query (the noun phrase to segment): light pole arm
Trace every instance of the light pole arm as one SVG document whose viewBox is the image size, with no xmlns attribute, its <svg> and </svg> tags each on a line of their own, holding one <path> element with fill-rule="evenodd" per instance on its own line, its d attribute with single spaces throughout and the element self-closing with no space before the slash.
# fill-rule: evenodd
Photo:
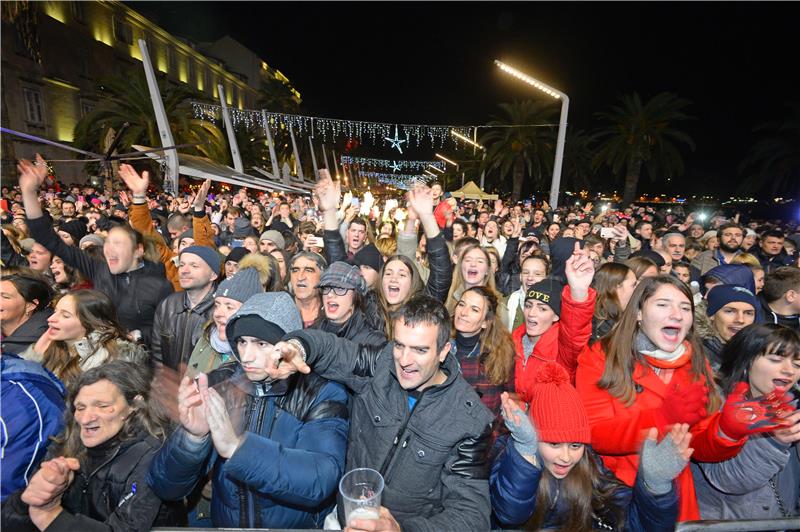
<svg viewBox="0 0 800 532">
<path fill-rule="evenodd" d="M 554 210 L 558 208 L 558 202 L 562 169 L 568 113 L 569 107 L 569 98 L 566 94 L 559 92 L 562 101 L 555 157 L 553 175 L 550 192 L 550 204 Z"/>
</svg>

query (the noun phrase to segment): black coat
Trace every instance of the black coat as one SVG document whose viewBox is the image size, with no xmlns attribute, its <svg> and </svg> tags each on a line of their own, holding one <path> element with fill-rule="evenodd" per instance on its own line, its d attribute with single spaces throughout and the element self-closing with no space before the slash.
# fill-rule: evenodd
<svg viewBox="0 0 800 532">
<path fill-rule="evenodd" d="M 48 328 L 47 320 L 53 312 L 49 307 L 41 310 L 34 312 L 27 321 L 22 324 L 10 335 L 2 339 L 2 353 L 7 353 L 20 354 L 32 344 L 37 342 L 41 336 Z"/>
<path fill-rule="evenodd" d="M 177 515 L 165 506 L 144 481 L 151 462 L 162 443 L 145 432 L 134 438 L 108 447 L 99 466 L 90 471 L 87 459 L 81 459 L 81 468 L 75 475 L 75 479 L 62 497 L 63 510 L 48 528 L 48 532 L 97 531 L 147 531 L 156 525 L 176 525 Z M 27 505 L 21 501 L 21 490 L 4 501 L 2 512 L 3 529 L 18 531 L 36 530 L 29 518 Z"/>
<path fill-rule="evenodd" d="M 212 317 L 214 301 L 213 295 L 215 287 L 212 287 L 204 298 L 195 307 L 191 309 L 188 295 L 185 291 L 173 293 L 159 304 L 154 317 L 151 339 L 151 348 L 152 360 L 177 371 L 182 364 L 188 363 L 191 354 L 203 331 L 203 327 Z"/>
<path fill-rule="evenodd" d="M 98 261 L 78 248 L 65 244 L 52 228 L 52 220 L 46 216 L 34 219 L 28 219 L 28 225 L 34 239 L 52 253 L 60 258 L 67 264 L 81 271 L 93 284 L 94 288 L 106 293 L 116 305 L 117 313 L 120 323 L 129 331 L 139 330 L 145 343 L 149 346 L 154 316 L 159 303 L 173 292 L 172 284 L 167 280 L 163 266 L 145 260 L 139 269 L 119 274 L 112 274 L 105 261 Z"/>
</svg>

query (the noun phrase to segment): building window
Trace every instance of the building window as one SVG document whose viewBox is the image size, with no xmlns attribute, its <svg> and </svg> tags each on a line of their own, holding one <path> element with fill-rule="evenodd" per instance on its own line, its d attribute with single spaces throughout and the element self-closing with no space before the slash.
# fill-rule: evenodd
<svg viewBox="0 0 800 532">
<path fill-rule="evenodd" d="M 168 62 L 168 71 L 174 75 L 178 74 L 177 63 L 177 53 L 172 47 L 168 46 L 167 48 Z"/>
<path fill-rule="evenodd" d="M 212 78 L 211 74 L 210 69 L 206 69 L 204 72 L 204 86 L 205 90 L 212 94 L 214 93 L 214 89 L 212 83 Z"/>
<path fill-rule="evenodd" d="M 44 124 L 44 109 L 42 93 L 40 89 L 27 87 L 22 90 L 23 92 L 25 106 L 26 120 L 31 123 L 38 124 Z"/>
<path fill-rule="evenodd" d="M 193 86 L 195 82 L 195 61 L 190 57 L 187 58 L 188 68 L 188 83 Z"/>
<path fill-rule="evenodd" d="M 133 43 L 132 29 L 130 25 L 116 16 L 114 16 L 113 26 L 114 34 L 115 39 L 120 42 L 130 45 L 134 44 Z"/>
<path fill-rule="evenodd" d="M 70 4 L 70 8 L 73 18 L 78 22 L 85 25 L 85 16 L 84 1 L 71 1 Z"/>
</svg>

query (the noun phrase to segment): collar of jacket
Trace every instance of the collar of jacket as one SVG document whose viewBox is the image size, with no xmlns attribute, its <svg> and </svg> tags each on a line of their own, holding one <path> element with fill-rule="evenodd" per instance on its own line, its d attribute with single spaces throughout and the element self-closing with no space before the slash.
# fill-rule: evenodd
<svg viewBox="0 0 800 532">
<path fill-rule="evenodd" d="M 198 314 L 203 314 L 213 306 L 214 300 L 213 295 L 216 289 L 217 283 L 213 282 L 210 289 L 204 297 L 195 307 L 191 307 L 188 293 L 184 290 L 182 299 L 183 305 L 181 312 L 194 312 Z"/>
<path fill-rule="evenodd" d="M 290 390 L 291 384 L 297 377 L 298 374 L 293 375 L 286 379 L 274 381 L 270 383 L 255 383 L 249 379 L 239 364 L 238 364 L 231 378 L 231 382 L 235 387 L 252 396 L 257 397 L 263 397 L 267 396 L 276 397 L 283 396 Z"/>
<path fill-rule="evenodd" d="M 533 349 L 530 355 L 536 358 L 547 362 L 556 360 L 558 352 L 558 339 L 560 324 L 556 321 L 545 333 L 540 336 Z M 526 332 L 524 321 L 518 328 L 513 331 L 512 336 L 514 342 L 516 353 L 516 357 L 525 360 L 526 354 L 524 351 L 522 339 Z"/>
</svg>

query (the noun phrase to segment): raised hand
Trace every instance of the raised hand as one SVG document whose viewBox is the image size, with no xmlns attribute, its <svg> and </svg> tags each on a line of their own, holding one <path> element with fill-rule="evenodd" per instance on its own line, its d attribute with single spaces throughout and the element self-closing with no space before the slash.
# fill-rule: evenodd
<svg viewBox="0 0 800 532">
<path fill-rule="evenodd" d="M 208 424 L 214 446 L 220 456 L 227 459 L 231 457 L 241 443 L 242 438 L 236 434 L 232 424 L 224 401 L 220 395 L 214 390 L 210 389 L 206 386 L 202 392 L 204 406 Z"/>
<path fill-rule="evenodd" d="M 17 169 L 19 173 L 19 186 L 22 191 L 37 192 L 46 179 L 48 173 L 47 164 L 40 154 L 36 153 L 35 163 L 25 159 L 18 160 Z"/>
<path fill-rule="evenodd" d="M 784 416 L 783 421 L 785 428 L 776 429 L 772 436 L 774 439 L 786 445 L 790 445 L 796 442 L 800 441 L 800 410 L 797 410 L 788 415 Z"/>
<path fill-rule="evenodd" d="M 211 185 L 211 179 L 206 179 L 202 184 L 196 194 L 193 203 L 193 207 L 195 211 L 203 211 L 205 207 L 205 203 L 207 199 L 209 190 Z"/>
<path fill-rule="evenodd" d="M 338 209 L 341 196 L 341 190 L 339 182 L 334 182 L 328 174 L 327 170 L 320 170 L 320 178 L 315 187 L 315 192 L 318 199 L 320 211 L 324 212 L 329 211 L 334 211 Z"/>
<path fill-rule="evenodd" d="M 408 207 L 413 208 L 418 216 L 422 217 L 433 213 L 433 199 L 431 189 L 426 185 L 422 184 L 418 184 L 408 191 L 407 196 Z"/>
<path fill-rule="evenodd" d="M 119 175 L 133 195 L 140 196 L 146 195 L 149 185 L 149 172 L 145 171 L 140 175 L 131 165 L 122 163 L 119 168 Z"/>
<path fill-rule="evenodd" d="M 503 201 L 499 199 L 496 199 L 494 203 L 494 214 L 499 216 L 503 209 Z"/>
<path fill-rule="evenodd" d="M 506 426 L 510 431 L 514 446 L 521 455 L 528 458 L 536 456 L 538 448 L 538 435 L 530 419 L 514 400 L 510 398 L 506 391 L 501 394 L 502 413 Z"/>
<path fill-rule="evenodd" d="M 786 427 L 787 423 L 785 417 L 794 410 L 790 404 L 791 395 L 781 388 L 776 388 L 773 392 L 754 399 L 746 399 L 745 395 L 749 390 L 749 383 L 740 381 L 728 397 L 723 407 L 720 419 L 719 426 L 724 435 L 734 440 L 738 440 L 753 434 L 776 431 L 774 430 Z"/>
<path fill-rule="evenodd" d="M 688 446 L 692 436 L 688 424 L 676 424 L 660 443 L 656 443 L 659 429 L 651 428 L 645 440 L 640 460 L 639 471 L 648 490 L 654 494 L 659 495 L 668 493 L 672 487 L 672 482 L 685 468 L 694 450 Z"/>
<path fill-rule="evenodd" d="M 178 392 L 178 410 L 180 422 L 186 431 L 197 438 L 205 437 L 210 431 L 209 425 L 203 403 L 203 391 L 208 389 L 208 380 L 206 374 L 200 374 L 195 382 L 187 376 L 182 379 Z"/>
<path fill-rule="evenodd" d="M 567 259 L 566 264 L 565 274 L 570 288 L 571 296 L 576 302 L 584 302 L 588 297 L 588 290 L 591 284 L 595 272 L 594 268 L 594 264 L 589 257 L 588 250 L 580 247 L 580 242 L 575 242 L 572 255 Z"/>
</svg>

